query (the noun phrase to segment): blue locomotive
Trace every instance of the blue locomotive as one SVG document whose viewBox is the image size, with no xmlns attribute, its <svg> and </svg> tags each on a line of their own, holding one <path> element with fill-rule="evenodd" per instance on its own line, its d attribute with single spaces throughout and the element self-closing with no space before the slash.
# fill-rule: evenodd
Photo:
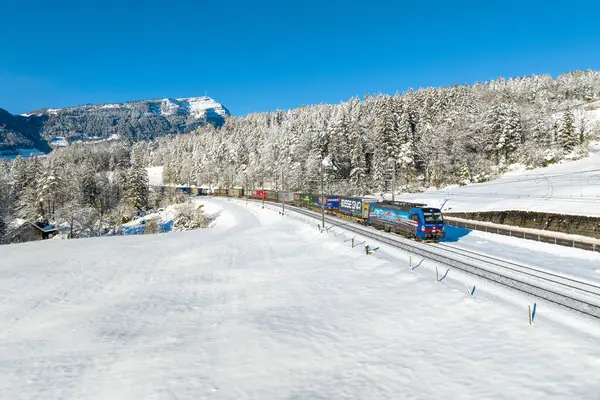
<svg viewBox="0 0 600 400">
<path fill-rule="evenodd" d="M 444 226 L 444 220 L 441 211 L 436 208 L 427 207 L 423 204 L 408 203 L 400 202 L 377 202 L 370 205 L 367 223 L 372 226 L 388 232 L 393 232 L 409 238 L 436 242 L 445 237 Z"/>
</svg>

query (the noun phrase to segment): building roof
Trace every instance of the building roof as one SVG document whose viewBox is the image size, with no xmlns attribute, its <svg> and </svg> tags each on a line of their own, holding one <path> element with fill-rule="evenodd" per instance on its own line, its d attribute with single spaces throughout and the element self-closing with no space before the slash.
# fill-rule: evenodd
<svg viewBox="0 0 600 400">
<path fill-rule="evenodd" d="M 48 224 L 44 224 L 44 223 L 37 221 L 39 222 L 32 223 L 32 227 L 33 226 L 41 231 L 45 233 L 48 233 L 57 232 L 58 230 L 55 225 Z"/>
</svg>

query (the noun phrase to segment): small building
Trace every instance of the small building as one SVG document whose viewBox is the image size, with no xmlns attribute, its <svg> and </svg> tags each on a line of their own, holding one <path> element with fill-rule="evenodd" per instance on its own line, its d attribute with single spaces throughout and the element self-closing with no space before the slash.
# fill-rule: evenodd
<svg viewBox="0 0 600 400">
<path fill-rule="evenodd" d="M 45 240 L 53 237 L 59 233 L 58 228 L 54 225 L 38 221 L 33 223 L 27 222 L 24 223 L 7 234 L 5 239 L 6 243 L 18 243 L 34 241 Z"/>
</svg>

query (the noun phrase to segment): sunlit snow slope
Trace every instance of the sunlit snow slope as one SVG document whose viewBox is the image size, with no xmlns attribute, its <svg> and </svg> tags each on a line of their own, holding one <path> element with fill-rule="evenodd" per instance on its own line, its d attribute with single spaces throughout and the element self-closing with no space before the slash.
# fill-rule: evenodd
<svg viewBox="0 0 600 400">
<path fill-rule="evenodd" d="M 517 210 L 600 216 L 600 143 L 595 143 L 590 146 L 591 155 L 581 160 L 563 163 L 545 168 L 508 173 L 500 178 L 489 182 L 415 194 L 397 195 L 397 199 L 422 202 L 435 206 L 445 205 L 444 209 L 456 212 L 469 211 Z"/>
<path fill-rule="evenodd" d="M 449 280 L 438 284 L 426 270 L 409 272 L 405 260 L 383 251 L 367 257 L 360 246 L 353 249 L 334 235 L 323 236 L 307 224 L 255 205 L 216 199 L 204 201 L 223 209 L 213 229 L 157 235 L 57 241 L 0 246 L 0 398 L 155 399 L 480 399 L 484 398 L 507 399 L 595 399 L 600 390 L 597 373 L 600 368 L 600 326 L 574 317 L 576 329 L 553 322 L 547 309 L 541 309 L 536 325 L 528 326 L 526 308 L 483 294 L 472 299 Z"/>
</svg>

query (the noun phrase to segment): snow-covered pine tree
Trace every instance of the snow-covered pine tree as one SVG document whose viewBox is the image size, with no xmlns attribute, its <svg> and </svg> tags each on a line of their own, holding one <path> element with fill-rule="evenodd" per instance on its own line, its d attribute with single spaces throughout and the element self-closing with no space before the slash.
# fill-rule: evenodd
<svg viewBox="0 0 600 400">
<path fill-rule="evenodd" d="M 559 121 L 556 134 L 556 140 L 559 145 L 564 151 L 568 153 L 574 150 L 578 142 L 578 138 L 576 134 L 574 120 L 574 116 L 571 110 L 568 108 L 564 113 L 562 119 Z"/>
<path fill-rule="evenodd" d="M 372 178 L 371 184 L 376 192 L 383 192 L 386 188 L 386 179 L 390 169 L 390 164 L 396 161 L 397 141 L 396 121 L 393 114 L 391 100 L 388 96 L 379 96 L 376 107 L 376 119 L 374 151 L 373 153 Z"/>
<path fill-rule="evenodd" d="M 494 144 L 493 151 L 496 161 L 499 165 L 505 165 L 514 161 L 513 154 L 522 142 L 522 127 L 519 114 L 514 105 L 502 103 L 500 103 L 493 106 L 487 114 L 485 123 L 488 134 L 493 138 Z"/>
<path fill-rule="evenodd" d="M 11 192 L 9 170 L 5 163 L 0 161 L 0 243 L 2 243 L 5 234 L 7 229 L 9 215 L 11 214 L 11 210 L 12 206 L 11 201 Z"/>
<path fill-rule="evenodd" d="M 20 214 L 25 218 L 31 220 L 37 220 L 44 217 L 43 207 L 41 202 L 39 202 L 38 195 L 40 187 L 40 181 L 43 171 L 43 167 L 41 161 L 37 157 L 31 160 L 27 168 L 27 182 L 20 200 Z"/>
<path fill-rule="evenodd" d="M 147 209 L 148 203 L 149 188 L 147 172 L 143 166 L 139 164 L 134 164 L 130 170 L 127 176 L 123 199 L 127 205 L 138 212 L 141 212 Z"/>
<path fill-rule="evenodd" d="M 350 136 L 350 156 L 352 169 L 350 173 L 350 193 L 362 195 L 366 193 L 366 184 L 365 180 L 367 180 L 365 151 L 362 137 L 358 129 L 352 129 Z"/>
<path fill-rule="evenodd" d="M 530 136 L 532 141 L 536 143 L 541 147 L 547 148 L 552 145 L 553 140 L 552 136 L 552 131 L 548 125 L 548 121 L 547 117 L 537 115 L 533 117 L 531 124 Z"/>
<path fill-rule="evenodd" d="M 91 163 L 87 163 L 82 169 L 79 182 L 80 199 L 79 203 L 81 207 L 91 207 L 95 208 L 98 203 L 100 195 L 100 190 L 97 184 L 96 169 Z"/>
<path fill-rule="evenodd" d="M 61 197 L 61 191 L 64 189 L 62 179 L 54 165 L 50 164 L 43 172 L 40 181 L 40 186 L 38 194 L 38 202 L 42 205 L 43 214 L 50 220 L 54 219 L 55 213 Z"/>
<path fill-rule="evenodd" d="M 333 118 L 328 128 L 328 151 L 333 167 L 333 171 L 330 171 L 333 175 L 335 179 L 349 179 L 351 170 L 352 170 L 350 160 L 349 135 L 349 127 L 345 108 L 341 108 L 337 114 L 333 116 Z"/>
</svg>

